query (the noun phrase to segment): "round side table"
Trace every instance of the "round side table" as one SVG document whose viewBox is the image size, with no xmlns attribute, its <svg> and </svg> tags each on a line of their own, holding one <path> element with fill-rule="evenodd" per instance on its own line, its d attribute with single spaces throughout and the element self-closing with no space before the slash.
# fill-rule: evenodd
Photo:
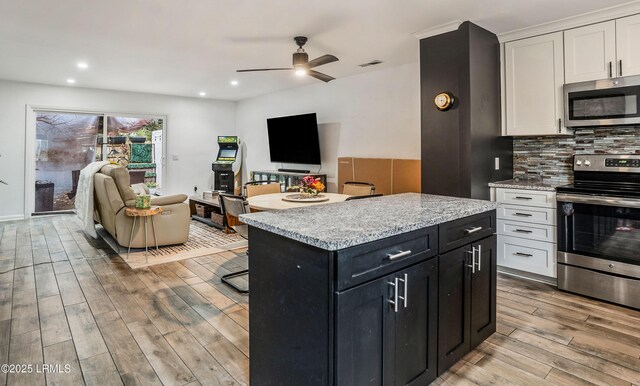
<svg viewBox="0 0 640 386">
<path fill-rule="evenodd" d="M 132 207 L 125 207 L 125 214 L 128 216 L 133 217 L 133 222 L 130 237 L 128 249 L 127 258 L 128 260 L 131 247 L 132 240 L 137 218 L 140 217 L 144 218 L 144 230 L 145 248 L 145 252 L 148 252 L 147 231 L 147 224 L 149 217 L 151 220 L 152 230 L 154 239 L 156 246 L 157 251 L 158 249 L 158 244 L 155 229 L 154 221 L 153 217 L 157 214 L 161 214 L 164 208 L 157 206 L 152 206 L 149 208 L 143 209 Z"/>
</svg>

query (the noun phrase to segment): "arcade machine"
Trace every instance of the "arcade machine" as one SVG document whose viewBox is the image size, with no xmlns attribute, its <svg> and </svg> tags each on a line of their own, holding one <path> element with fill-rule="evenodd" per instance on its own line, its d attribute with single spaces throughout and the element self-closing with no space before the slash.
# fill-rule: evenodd
<svg viewBox="0 0 640 386">
<path fill-rule="evenodd" d="M 214 185 L 214 190 L 221 191 L 231 194 L 237 195 L 241 195 L 242 185 L 241 166 L 242 152 L 240 142 L 237 136 L 218 136 L 219 151 L 216 160 L 212 165 Z"/>
</svg>

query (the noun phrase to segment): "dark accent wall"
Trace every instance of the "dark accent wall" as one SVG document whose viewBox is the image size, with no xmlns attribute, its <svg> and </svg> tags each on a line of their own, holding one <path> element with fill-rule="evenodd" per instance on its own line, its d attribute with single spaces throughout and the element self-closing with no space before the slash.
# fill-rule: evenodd
<svg viewBox="0 0 640 386">
<path fill-rule="evenodd" d="M 422 193 L 489 199 L 488 182 L 512 178 L 512 139 L 501 137 L 500 98 L 500 73 L 499 44 L 496 35 L 470 22 L 465 22 L 455 31 L 420 40 L 421 103 Z M 457 99 L 452 109 L 444 112 L 437 110 L 433 102 L 434 95 L 444 91 L 452 93 Z M 500 170 L 494 170 L 494 157 L 500 157 Z"/>
</svg>

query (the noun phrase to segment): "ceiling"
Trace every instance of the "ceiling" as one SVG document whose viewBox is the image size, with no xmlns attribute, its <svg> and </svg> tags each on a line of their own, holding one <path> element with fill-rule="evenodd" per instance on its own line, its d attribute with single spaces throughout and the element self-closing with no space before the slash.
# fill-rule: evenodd
<svg viewBox="0 0 640 386">
<path fill-rule="evenodd" d="M 444 2 L 437 0 L 268 0 L 118 0 L 98 1 L 76 0 L 0 0 L 0 79 L 64 85 L 69 77 L 77 81 L 73 86 L 145 92 L 196 97 L 204 90 L 207 98 L 238 100 L 297 86 L 318 83 L 315 79 L 295 77 L 292 72 L 236 73 L 235 69 L 269 67 L 287 67 L 291 65 L 291 54 L 295 51 L 294 36 L 303 35 L 309 37 L 306 49 L 311 59 L 327 53 L 336 55 L 341 60 L 317 69 L 338 78 L 419 60 L 418 41 L 412 33 L 456 20 L 469 20 L 497 34 L 628 2 L 630 0 L 519 0 L 455 0 Z M 364 69 L 358 65 L 375 59 L 382 60 L 383 64 Z M 78 61 L 87 61 L 89 68 L 82 71 L 75 66 Z M 238 80 L 238 86 L 230 86 L 230 80 Z"/>
</svg>

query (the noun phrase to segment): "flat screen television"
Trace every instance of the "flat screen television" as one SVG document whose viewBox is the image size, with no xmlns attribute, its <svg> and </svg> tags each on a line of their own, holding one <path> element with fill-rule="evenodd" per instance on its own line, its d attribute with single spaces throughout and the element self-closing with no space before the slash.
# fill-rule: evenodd
<svg viewBox="0 0 640 386">
<path fill-rule="evenodd" d="M 267 124 L 270 156 L 271 162 L 278 163 L 309 164 L 316 165 L 320 165 L 321 161 L 317 121 L 315 113 L 306 114 L 273 118 L 267 119 Z"/>
</svg>

